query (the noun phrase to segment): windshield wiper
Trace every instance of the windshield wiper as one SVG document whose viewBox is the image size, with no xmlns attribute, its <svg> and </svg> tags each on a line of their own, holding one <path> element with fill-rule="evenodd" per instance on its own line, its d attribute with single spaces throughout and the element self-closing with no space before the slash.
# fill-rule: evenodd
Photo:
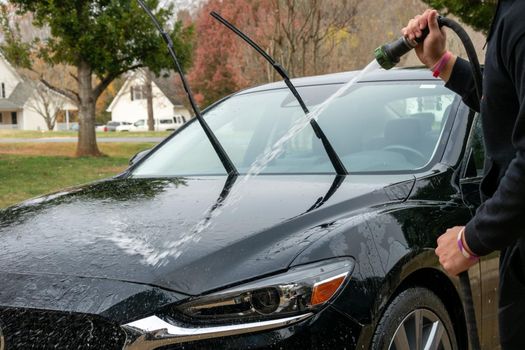
<svg viewBox="0 0 525 350">
<path fill-rule="evenodd" d="M 283 79 L 289 89 L 297 100 L 306 115 L 310 113 L 304 101 L 291 81 L 288 74 L 285 69 L 266 52 L 245 34 L 217 13 L 214 11 L 209 14 L 236 34 L 258 52 L 262 56 L 267 60 Z M 315 119 L 310 119 L 310 124 L 312 127 L 316 136 L 320 139 L 335 170 L 338 175 L 344 175 L 349 174 L 345 168 L 344 165 L 326 136 Z"/>
<path fill-rule="evenodd" d="M 320 207 L 324 205 L 336 192 L 344 181 L 345 177 L 346 176 L 336 175 L 331 185 L 326 194 L 322 197 L 318 198 L 318 200 L 304 213 L 307 213 L 319 208 Z"/>
<path fill-rule="evenodd" d="M 196 117 L 217 154 L 228 175 L 238 175 L 238 172 L 228 155 L 203 117 L 195 101 L 194 97 L 175 52 L 172 41 L 169 35 L 165 32 L 155 16 L 148 7 L 142 0 L 136 0 L 139 4 L 152 20 L 155 26 L 168 46 L 169 53 L 174 62 L 174 63 L 179 74 L 184 88 Z"/>
</svg>

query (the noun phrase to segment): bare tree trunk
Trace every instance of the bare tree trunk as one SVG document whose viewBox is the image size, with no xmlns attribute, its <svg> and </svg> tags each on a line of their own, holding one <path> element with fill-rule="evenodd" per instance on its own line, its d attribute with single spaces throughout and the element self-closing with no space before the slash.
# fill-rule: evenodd
<svg viewBox="0 0 525 350">
<path fill-rule="evenodd" d="M 55 124 L 55 120 L 47 111 L 45 119 L 46 125 L 49 131 L 52 131 L 54 128 Z"/>
<path fill-rule="evenodd" d="M 79 99 L 79 134 L 76 153 L 77 156 L 101 156 L 102 154 L 98 148 L 96 140 L 95 125 L 95 117 L 96 99 L 92 84 L 92 68 L 85 62 L 81 60 L 77 67 L 78 75 Z"/>
<path fill-rule="evenodd" d="M 145 91 L 147 103 L 147 121 L 148 129 L 149 131 L 153 131 L 155 130 L 154 119 L 153 102 L 152 85 L 152 80 L 151 73 L 149 69 L 145 69 Z"/>
</svg>

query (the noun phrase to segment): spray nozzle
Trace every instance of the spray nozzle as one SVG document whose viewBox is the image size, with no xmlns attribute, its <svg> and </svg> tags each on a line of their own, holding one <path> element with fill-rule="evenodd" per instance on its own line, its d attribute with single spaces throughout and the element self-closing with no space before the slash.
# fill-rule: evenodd
<svg viewBox="0 0 525 350">
<path fill-rule="evenodd" d="M 374 51 L 375 58 L 381 67 L 387 70 L 392 68 L 400 62 L 400 58 L 407 53 L 417 46 L 419 43 L 423 42 L 429 33 L 429 29 L 428 26 L 422 31 L 422 35 L 414 40 L 411 40 L 403 36 L 396 40 L 392 42 L 379 47 Z M 438 24 L 440 28 L 444 25 L 443 17 L 438 15 Z"/>
</svg>

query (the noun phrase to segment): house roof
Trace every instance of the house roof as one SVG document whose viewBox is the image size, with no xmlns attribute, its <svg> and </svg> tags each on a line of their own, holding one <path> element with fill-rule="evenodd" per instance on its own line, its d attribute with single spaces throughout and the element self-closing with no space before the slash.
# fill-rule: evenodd
<svg viewBox="0 0 525 350">
<path fill-rule="evenodd" d="M 160 77 L 153 76 L 153 81 L 174 106 L 182 106 L 182 103 L 178 95 L 177 90 L 176 84 L 177 74 L 172 72 L 168 73 L 161 73 Z"/>
<path fill-rule="evenodd" d="M 14 103 L 8 99 L 0 99 L 0 110 L 17 110 L 22 108 L 23 107 L 19 105 Z"/>
<path fill-rule="evenodd" d="M 34 89 L 28 81 L 22 80 L 22 82 L 18 83 L 13 91 L 8 98 L 0 99 L 0 110 L 14 110 L 23 109 L 23 107 L 26 102 L 33 93 Z"/>
<path fill-rule="evenodd" d="M 29 98 L 33 93 L 34 91 L 34 87 L 26 80 L 24 80 L 24 81 L 18 84 L 13 91 L 9 97 L 8 100 L 22 108 L 23 106 Z"/>
<path fill-rule="evenodd" d="M 169 72 L 163 71 L 158 78 L 154 74 L 152 78 L 154 84 L 159 88 L 164 95 L 170 102 L 173 106 L 178 107 L 182 107 L 183 105 L 178 95 L 177 87 L 176 83 L 177 79 L 177 74 L 173 72 Z M 125 82 L 106 110 L 107 112 L 111 112 L 122 96 L 127 92 L 129 92 L 130 87 L 137 74 L 143 74 L 144 71 L 142 69 L 138 69 L 128 76 Z"/>
</svg>

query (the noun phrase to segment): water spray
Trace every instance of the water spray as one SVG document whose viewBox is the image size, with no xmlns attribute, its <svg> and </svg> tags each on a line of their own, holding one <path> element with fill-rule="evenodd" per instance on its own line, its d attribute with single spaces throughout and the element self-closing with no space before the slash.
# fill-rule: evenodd
<svg viewBox="0 0 525 350">
<path fill-rule="evenodd" d="M 375 58 L 381 67 L 387 70 L 391 69 L 399 63 L 401 57 L 409 52 L 423 42 L 429 33 L 428 25 L 422 32 L 421 36 L 413 40 L 411 40 L 404 36 L 392 42 L 379 47 L 374 52 Z M 482 73 L 478 58 L 473 44 L 470 38 L 464 29 L 455 21 L 445 17 L 438 16 L 438 23 L 439 27 L 445 26 L 450 28 L 458 35 L 464 46 L 469 59 L 475 85 L 478 100 L 481 101 L 482 91 Z M 461 289 L 463 296 L 465 314 L 469 341 L 472 350 L 481 350 L 480 344 L 470 282 L 468 270 L 459 275 Z"/>
</svg>

